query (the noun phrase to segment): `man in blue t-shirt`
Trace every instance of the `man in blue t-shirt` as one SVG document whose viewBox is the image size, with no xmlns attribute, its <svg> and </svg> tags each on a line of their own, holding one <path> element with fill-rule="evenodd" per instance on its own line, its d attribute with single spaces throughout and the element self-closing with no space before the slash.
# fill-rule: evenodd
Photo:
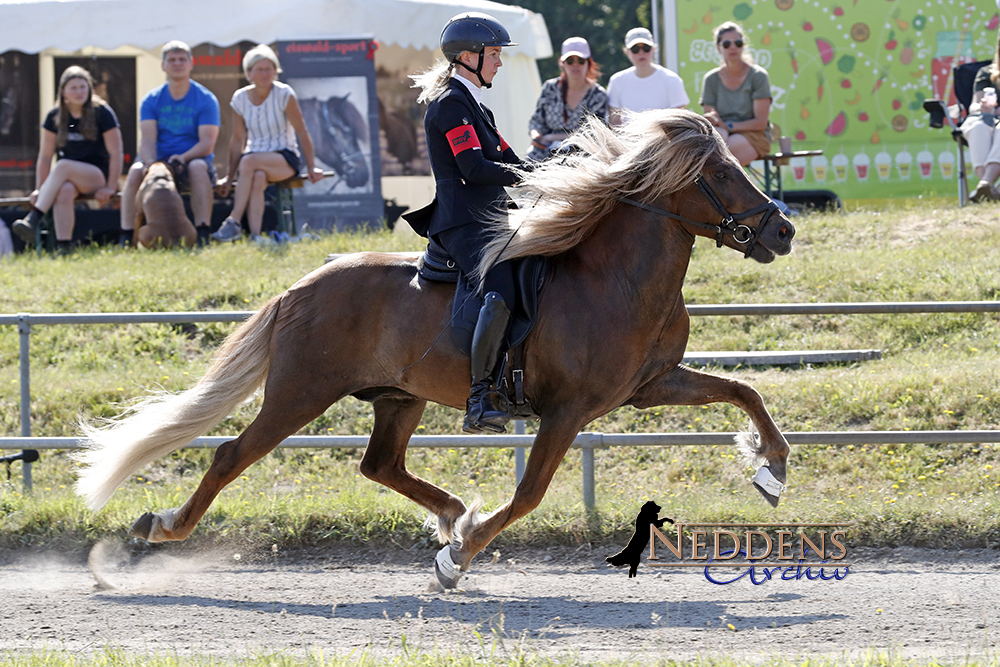
<svg viewBox="0 0 1000 667">
<path fill-rule="evenodd" d="M 138 160 L 129 169 L 121 200 L 121 216 L 122 244 L 130 243 L 134 228 L 136 195 L 148 165 L 157 160 L 182 163 L 186 165 L 190 181 L 191 205 L 200 245 L 207 244 L 216 174 L 213 164 L 213 150 L 219 132 L 220 118 L 219 104 L 214 94 L 202 85 L 191 80 L 193 62 L 191 50 L 184 42 L 172 41 L 163 46 L 161 66 L 167 76 L 167 82 L 149 92 L 142 100 L 140 114 L 140 131 L 141 137 Z"/>
</svg>

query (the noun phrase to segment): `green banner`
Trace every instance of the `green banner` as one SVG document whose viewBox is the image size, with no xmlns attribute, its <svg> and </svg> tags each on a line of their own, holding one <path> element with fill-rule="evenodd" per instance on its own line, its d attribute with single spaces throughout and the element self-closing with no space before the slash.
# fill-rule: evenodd
<svg viewBox="0 0 1000 667">
<path fill-rule="evenodd" d="M 939 98 L 954 104 L 951 70 L 956 64 L 994 58 L 1000 17 L 995 0 L 939 0 L 916 2 L 909 0 L 765 0 L 734 3 L 692 0 L 677 0 L 679 70 L 697 111 L 704 74 L 721 61 L 710 31 L 725 20 L 743 25 L 755 62 L 768 70 L 773 94 L 770 120 L 780 126 L 782 135 L 792 137 L 794 150 L 824 150 L 824 156 L 795 159 L 784 177 L 785 188 L 834 190 L 843 200 L 926 195 L 954 196 L 957 191 L 957 148 L 947 129 L 929 129 L 929 116 L 922 106 L 925 99 Z"/>
</svg>

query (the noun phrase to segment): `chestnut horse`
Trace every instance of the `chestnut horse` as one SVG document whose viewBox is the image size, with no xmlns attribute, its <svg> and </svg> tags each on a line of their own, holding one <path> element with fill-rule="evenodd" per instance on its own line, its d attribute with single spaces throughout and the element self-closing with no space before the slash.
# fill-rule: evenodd
<svg viewBox="0 0 1000 667">
<path fill-rule="evenodd" d="M 150 397 L 105 427 L 84 427 L 90 442 L 78 457 L 84 465 L 76 489 L 97 509 L 138 469 L 199 437 L 262 387 L 265 396 L 258 416 L 239 437 L 220 446 L 198 489 L 182 507 L 144 514 L 130 532 L 151 542 L 186 539 L 222 488 L 341 398 L 350 395 L 373 403 L 374 427 L 359 469 L 365 476 L 401 493 L 437 516 L 437 535 L 444 545 L 434 561 L 440 585 L 453 588 L 474 559 L 503 529 L 538 506 L 556 470 L 581 427 L 620 406 L 699 405 L 720 401 L 737 405 L 751 416 L 751 431 L 737 438 L 746 455 L 759 466 L 753 483 L 776 506 L 784 482 L 789 448 L 755 389 L 745 382 L 713 376 L 680 365 L 688 338 L 689 320 L 681 292 L 695 236 L 706 236 L 763 264 L 790 252 L 794 227 L 753 184 L 709 123 L 694 112 L 673 110 L 642 113 L 616 131 L 591 122 L 572 139 L 579 151 L 525 175 L 524 186 L 540 196 L 536 204 L 493 223 L 497 238 L 484 254 L 482 267 L 498 257 L 551 254 L 551 272 L 541 297 L 538 322 L 524 344 L 525 391 L 541 421 L 524 473 L 510 501 L 489 515 L 480 514 L 481 498 L 467 506 L 460 498 L 405 469 L 406 448 L 428 401 L 463 409 L 469 390 L 469 361 L 441 331 L 449 325 L 454 287 L 420 279 L 415 258 L 383 253 L 345 255 L 311 273 L 270 301 L 225 341 L 204 377 L 187 392 Z"/>
</svg>

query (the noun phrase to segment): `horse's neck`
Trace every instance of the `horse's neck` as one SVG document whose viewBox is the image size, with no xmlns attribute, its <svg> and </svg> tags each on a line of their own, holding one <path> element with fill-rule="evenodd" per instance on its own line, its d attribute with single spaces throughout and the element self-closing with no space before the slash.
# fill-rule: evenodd
<svg viewBox="0 0 1000 667">
<path fill-rule="evenodd" d="M 606 281 L 610 278 L 630 295 L 625 307 L 639 311 L 651 312 L 645 307 L 660 304 L 674 302 L 682 287 L 692 251 L 692 238 L 673 221 L 650 214 L 629 206 L 623 206 L 597 226 L 592 234 L 574 250 L 588 272 L 595 271 Z"/>
</svg>

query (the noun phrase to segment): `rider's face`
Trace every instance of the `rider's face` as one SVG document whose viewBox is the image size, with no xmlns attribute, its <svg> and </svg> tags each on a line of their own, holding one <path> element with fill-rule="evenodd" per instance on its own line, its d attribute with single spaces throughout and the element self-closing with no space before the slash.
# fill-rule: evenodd
<svg viewBox="0 0 1000 667">
<path fill-rule="evenodd" d="M 483 80 L 487 83 L 492 83 L 493 79 L 496 75 L 498 70 L 502 65 L 501 55 L 502 47 L 486 47 L 483 53 L 483 64 L 480 74 Z M 473 70 L 477 67 L 479 58 L 479 53 L 466 52 L 462 54 L 461 60 Z M 473 74 L 471 78 L 474 82 L 478 83 Z"/>
</svg>

